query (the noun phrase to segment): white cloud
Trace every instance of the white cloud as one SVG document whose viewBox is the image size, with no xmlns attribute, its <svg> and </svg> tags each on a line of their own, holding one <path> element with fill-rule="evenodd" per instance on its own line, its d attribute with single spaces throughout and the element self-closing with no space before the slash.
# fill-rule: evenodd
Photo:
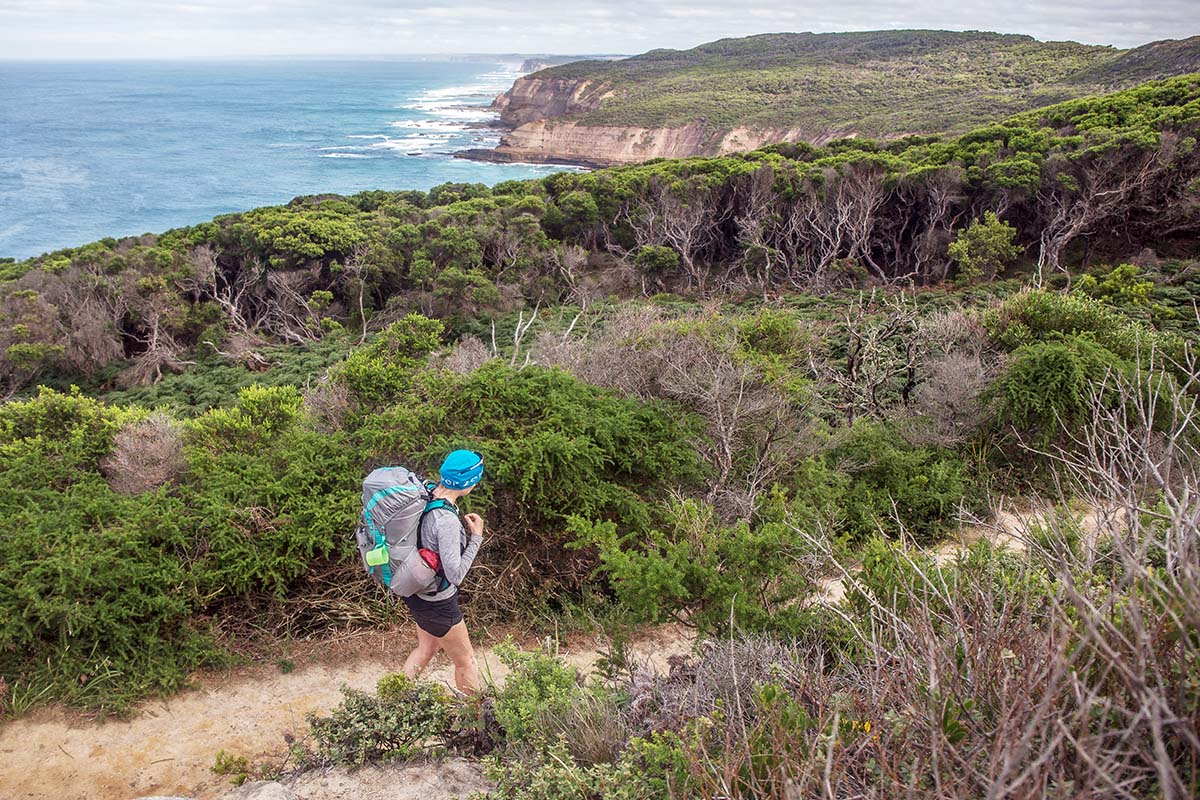
<svg viewBox="0 0 1200 800">
<path fill-rule="evenodd" d="M 643 0 L 531 0 L 521 3 L 438 0 L 187 0 L 183 2 L 124 0 L 0 0 L 0 58 L 200 57 L 263 55 L 409 54 L 439 52 L 633 53 L 652 47 L 686 48 L 715 39 L 773 31 L 828 31 L 903 28 L 979 29 L 1028 34 L 1040 39 L 1066 39 L 1128 47 L 1163 38 L 1178 38 L 1200 34 L 1200 5 L 1192 0 L 1148 0 L 1135 6 L 1127 0 L 1073 0 L 997 3 L 992 0 L 931 0 L 903 5 L 875 0 L 839 5 L 803 0 L 776 7 L 753 3 L 748 8 L 726 0 L 647 2 Z"/>
</svg>

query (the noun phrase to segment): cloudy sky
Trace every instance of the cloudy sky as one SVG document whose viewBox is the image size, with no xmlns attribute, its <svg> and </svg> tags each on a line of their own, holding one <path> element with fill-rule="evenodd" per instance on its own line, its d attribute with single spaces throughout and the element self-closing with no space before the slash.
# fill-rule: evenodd
<svg viewBox="0 0 1200 800">
<path fill-rule="evenodd" d="M 906 4 L 873 0 L 839 3 L 811 0 L 697 0 L 666 2 L 647 0 L 526 0 L 506 3 L 483 0 L 237 0 L 0 0 L 0 58 L 219 57 L 255 55 L 416 54 L 440 52 L 521 53 L 634 53 L 657 47 L 685 48 L 718 38 L 779 31 L 837 31 L 903 28 L 979 29 L 1028 34 L 1040 39 L 1065 39 L 1127 47 L 1163 38 L 1180 38 L 1200 34 L 1199 0 L 1011 0 L 927 0 Z"/>
</svg>

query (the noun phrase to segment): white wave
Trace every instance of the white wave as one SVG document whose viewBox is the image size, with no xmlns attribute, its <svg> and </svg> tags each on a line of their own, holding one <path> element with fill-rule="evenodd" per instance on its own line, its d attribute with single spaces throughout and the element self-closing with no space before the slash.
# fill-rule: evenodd
<svg viewBox="0 0 1200 800">
<path fill-rule="evenodd" d="M 336 158 L 359 159 L 369 159 L 378 158 L 376 156 L 358 153 L 342 153 L 325 153 L 320 155 L 321 158 Z"/>
<path fill-rule="evenodd" d="M 476 96 L 491 90 L 491 84 L 474 84 L 476 85 L 450 87 L 438 89 L 430 89 L 423 91 L 419 97 L 432 99 L 437 98 Z"/>
<path fill-rule="evenodd" d="M 438 131 L 450 133 L 459 133 L 468 129 L 465 124 L 433 119 L 418 119 L 416 120 L 399 120 L 388 123 L 389 127 L 425 131 Z M 384 135 L 377 138 L 389 138 Z"/>
<path fill-rule="evenodd" d="M 390 138 L 384 134 L 351 134 L 346 136 L 346 138 L 353 139 L 385 139 Z"/>
<path fill-rule="evenodd" d="M 400 151 L 426 149 L 447 143 L 445 138 L 435 137 L 408 136 L 379 142 L 371 145 L 371 149 L 382 149 Z"/>
</svg>

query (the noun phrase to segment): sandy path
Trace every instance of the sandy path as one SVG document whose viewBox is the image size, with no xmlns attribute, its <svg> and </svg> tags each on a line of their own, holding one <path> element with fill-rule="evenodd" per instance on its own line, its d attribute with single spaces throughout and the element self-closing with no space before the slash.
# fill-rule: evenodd
<svg viewBox="0 0 1200 800">
<path fill-rule="evenodd" d="M 196 688 L 167 699 L 144 702 L 129 721 L 90 722 L 61 709 L 42 710 L 0 727 L 0 800 L 126 800 L 144 795 L 184 795 L 201 798 L 217 798 L 231 788 L 227 779 L 210 771 L 218 749 L 253 759 L 282 751 L 284 733 L 302 734 L 308 729 L 303 719 L 307 712 L 326 712 L 338 703 L 342 686 L 370 691 L 381 674 L 399 669 L 411 637 L 402 631 L 376 637 L 342 658 L 333 646 L 317 663 L 299 663 L 294 671 L 284 675 L 273 665 L 259 665 L 229 673 L 201 676 Z M 635 657 L 664 667 L 669 656 L 689 651 L 691 641 L 680 628 L 655 628 L 634 639 L 630 649 Z M 595 639 L 559 648 L 566 661 L 587 671 L 603 654 L 600 641 Z M 480 668 L 500 683 L 506 672 L 489 647 L 479 650 Z M 452 669 L 441 655 L 431 668 L 431 678 L 452 683 Z"/>
</svg>

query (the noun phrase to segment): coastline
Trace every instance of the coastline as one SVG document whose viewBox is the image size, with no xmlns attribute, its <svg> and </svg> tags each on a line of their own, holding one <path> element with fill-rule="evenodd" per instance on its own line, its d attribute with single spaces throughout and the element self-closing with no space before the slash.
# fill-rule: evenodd
<svg viewBox="0 0 1200 800">
<path fill-rule="evenodd" d="M 598 169 L 618 165 L 614 162 L 593 161 L 579 158 L 562 157 L 551 154 L 541 157 L 524 154 L 519 156 L 506 153 L 498 148 L 469 148 L 452 152 L 453 157 L 466 160 L 490 163 L 537 166 L 563 166 L 589 170 Z"/>
</svg>

